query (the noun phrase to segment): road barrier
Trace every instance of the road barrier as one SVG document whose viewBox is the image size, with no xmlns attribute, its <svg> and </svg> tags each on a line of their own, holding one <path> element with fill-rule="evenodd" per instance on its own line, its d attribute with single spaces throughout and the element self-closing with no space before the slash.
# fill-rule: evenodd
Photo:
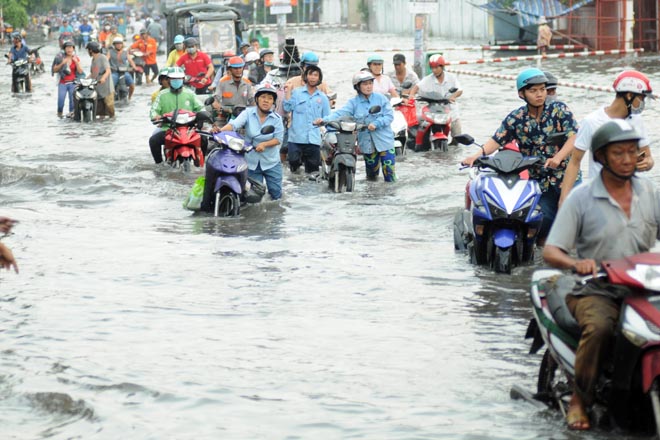
<svg viewBox="0 0 660 440">
<path fill-rule="evenodd" d="M 425 51 L 441 52 L 448 51 L 468 51 L 479 50 L 483 51 L 510 50 L 537 50 L 537 46 L 533 45 L 498 45 L 483 45 L 481 46 L 447 47 L 443 48 L 429 48 Z M 367 53 L 390 52 L 412 52 L 415 50 L 411 48 L 390 48 L 360 49 L 355 48 L 347 49 L 319 49 L 303 48 L 306 50 L 310 50 L 319 53 Z M 583 49 L 587 47 L 583 45 L 551 45 L 548 49 L 558 50 Z"/>
<path fill-rule="evenodd" d="M 645 50 L 640 48 L 638 49 L 610 50 L 603 50 L 583 52 L 563 53 L 558 54 L 536 55 L 528 56 L 506 57 L 469 60 L 453 61 L 446 61 L 446 65 L 484 64 L 512 61 L 538 61 L 550 59 L 573 58 L 594 56 L 628 54 L 631 53 L 637 54 Z"/>
<path fill-rule="evenodd" d="M 354 29 L 360 29 L 360 25 L 358 24 L 323 23 L 307 22 L 301 23 L 287 23 L 286 26 L 287 29 L 333 29 L 337 28 Z M 251 25 L 249 29 L 262 30 L 270 30 L 274 31 L 277 30 L 277 24 L 259 24 L 255 25 Z"/>
</svg>

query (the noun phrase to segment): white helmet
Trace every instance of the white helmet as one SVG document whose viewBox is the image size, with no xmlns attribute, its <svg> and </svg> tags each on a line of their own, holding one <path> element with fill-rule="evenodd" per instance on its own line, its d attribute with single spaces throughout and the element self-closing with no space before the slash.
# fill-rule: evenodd
<svg viewBox="0 0 660 440">
<path fill-rule="evenodd" d="M 112 43 L 113 45 L 117 43 L 122 43 L 124 42 L 122 37 L 120 36 L 115 36 L 112 41 Z"/>
<path fill-rule="evenodd" d="M 254 51 L 249 51 L 245 56 L 245 62 L 248 63 L 252 63 L 260 59 L 259 55 L 258 53 Z"/>
</svg>

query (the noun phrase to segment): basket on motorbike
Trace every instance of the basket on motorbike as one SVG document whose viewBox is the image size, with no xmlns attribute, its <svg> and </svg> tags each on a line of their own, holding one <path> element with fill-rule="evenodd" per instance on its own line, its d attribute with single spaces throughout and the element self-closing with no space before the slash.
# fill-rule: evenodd
<svg viewBox="0 0 660 440">
<path fill-rule="evenodd" d="M 354 133 L 357 128 L 357 122 L 350 120 L 351 121 L 343 120 L 328 122 L 328 126 L 338 130 L 336 134 L 337 141 L 335 151 L 336 153 L 351 154 L 355 153 L 355 143 L 356 137 Z"/>
</svg>

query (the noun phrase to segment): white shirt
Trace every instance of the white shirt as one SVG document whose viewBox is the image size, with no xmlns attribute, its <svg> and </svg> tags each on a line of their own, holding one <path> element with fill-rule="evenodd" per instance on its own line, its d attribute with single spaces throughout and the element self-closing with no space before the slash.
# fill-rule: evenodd
<svg viewBox="0 0 660 440">
<path fill-rule="evenodd" d="M 389 76 L 381 74 L 380 76 L 376 77 L 373 83 L 373 92 L 382 93 L 380 94 L 389 95 L 391 90 L 395 88 L 394 84 Z"/>
<path fill-rule="evenodd" d="M 591 152 L 591 143 L 594 132 L 604 124 L 612 119 L 605 112 L 606 107 L 602 107 L 586 116 L 580 123 L 575 142 L 575 148 L 587 153 L 589 158 L 589 167 L 588 178 L 592 178 L 600 173 L 603 166 L 594 161 Z M 642 137 L 639 142 L 639 147 L 644 147 L 650 144 L 643 122 L 641 115 L 632 115 L 625 119 Z"/>
<path fill-rule="evenodd" d="M 436 93 L 445 96 L 449 94 L 449 90 L 454 87 L 461 91 L 461 86 L 456 75 L 445 71 L 444 73 L 443 82 L 439 82 L 433 73 L 426 76 L 418 83 L 417 97 L 421 99 L 425 94 L 432 93 Z M 454 119 L 458 119 L 459 115 L 458 110 L 458 105 L 455 103 L 450 104 L 450 108 L 454 114 Z"/>
</svg>

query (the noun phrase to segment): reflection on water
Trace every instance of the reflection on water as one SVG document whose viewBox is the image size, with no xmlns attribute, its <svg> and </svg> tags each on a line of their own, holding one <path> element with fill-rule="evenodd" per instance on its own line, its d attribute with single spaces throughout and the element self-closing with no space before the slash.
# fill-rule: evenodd
<svg viewBox="0 0 660 440">
<path fill-rule="evenodd" d="M 154 128 L 146 119 L 151 88 L 139 87 L 130 106 L 119 110 L 117 120 L 87 126 L 56 118 L 56 88 L 50 75 L 34 78 L 34 96 L 7 99 L 16 123 L 1 125 L 0 214 L 20 219 L 14 235 L 3 240 L 14 249 L 22 274 L 0 273 L 0 421 L 4 438 L 325 438 L 572 439 L 560 416 L 508 398 L 513 383 L 533 391 L 540 356 L 528 355 L 529 343 L 523 339 L 530 314 L 526 290 L 533 266 L 517 267 L 512 275 L 500 275 L 469 265 L 467 255 L 453 251 L 452 220 L 462 205 L 467 172 L 458 170 L 458 164 L 474 147 L 457 147 L 449 152 L 411 153 L 397 165 L 398 183 L 366 182 L 360 162 L 354 194 L 332 194 L 325 185 L 285 171 L 284 200 L 245 207 L 238 219 L 220 219 L 183 210 L 181 205 L 199 172 L 154 169 L 146 141 Z M 513 83 L 467 76 L 460 78 L 465 91 L 460 100 L 463 129 L 481 142 L 491 135 L 507 113 L 521 104 Z M 620 69 L 629 64 L 651 72 L 652 82 L 660 80 L 655 73 L 656 55 L 638 57 L 553 60 L 547 67 L 562 80 L 608 86 Z M 366 58 L 352 54 L 323 54 L 320 60 L 325 76 L 338 93 L 339 106 L 353 95 L 349 73 L 358 70 Z M 298 32 L 296 42 L 322 38 L 333 49 L 377 40 L 379 47 L 408 47 L 409 38 L 348 32 L 338 39 L 328 32 Z M 579 118 L 612 100 L 612 95 L 560 86 L 559 93 Z M 481 65 L 471 70 L 512 73 L 527 66 L 523 63 Z M 651 103 L 644 114 L 652 140 L 660 136 L 655 120 L 659 109 Z M 579 438 L 621 438 L 619 434 L 595 431 Z M 0 88 L 9 89 L 9 69 L 4 68 Z M 47 62 L 56 54 L 51 45 L 41 52 Z M 450 59 L 471 59 L 473 53 L 451 53 Z M 436 41 L 434 47 L 448 46 L 451 42 Z M 649 174 L 657 181 L 657 168 Z"/>
</svg>

